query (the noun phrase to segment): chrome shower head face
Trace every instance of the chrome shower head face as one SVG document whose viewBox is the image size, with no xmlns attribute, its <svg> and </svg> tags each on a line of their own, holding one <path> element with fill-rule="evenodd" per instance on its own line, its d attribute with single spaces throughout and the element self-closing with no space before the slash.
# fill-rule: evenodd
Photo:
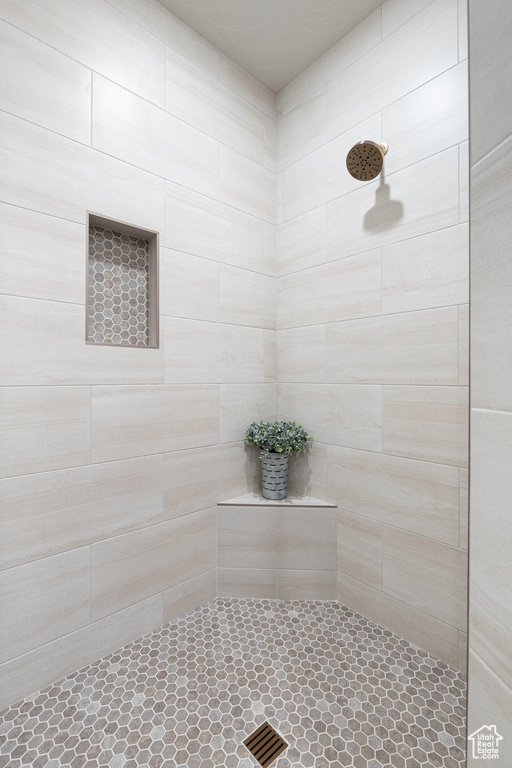
<svg viewBox="0 0 512 768">
<path fill-rule="evenodd" d="M 365 140 L 354 145 L 347 155 L 346 163 L 349 173 L 356 179 L 362 181 L 372 180 L 380 174 L 383 166 L 383 159 L 388 149 L 387 143 L 379 144 L 369 140 Z"/>
</svg>

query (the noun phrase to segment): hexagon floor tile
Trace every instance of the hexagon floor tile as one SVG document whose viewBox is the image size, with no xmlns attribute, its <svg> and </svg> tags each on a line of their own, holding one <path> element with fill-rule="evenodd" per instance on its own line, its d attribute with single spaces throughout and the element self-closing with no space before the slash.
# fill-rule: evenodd
<svg viewBox="0 0 512 768">
<path fill-rule="evenodd" d="M 112 768 L 175 768 L 180 765 L 189 768 L 257 768 L 257 763 L 242 742 L 266 720 L 290 743 L 271 768 L 463 768 L 465 747 L 465 682 L 463 676 L 454 669 L 336 602 L 239 599 L 217 599 L 72 675 L 0 714 L 0 768 L 95 768 L 103 765 Z"/>
</svg>

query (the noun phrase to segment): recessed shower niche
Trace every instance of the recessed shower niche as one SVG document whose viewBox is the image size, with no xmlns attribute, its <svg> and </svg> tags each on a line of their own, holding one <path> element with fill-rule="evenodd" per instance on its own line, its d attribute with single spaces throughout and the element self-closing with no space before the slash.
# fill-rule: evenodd
<svg viewBox="0 0 512 768">
<path fill-rule="evenodd" d="M 88 243 L 87 267 L 86 342 L 91 344 L 158 348 L 158 233 L 89 213 L 87 219 Z"/>
</svg>

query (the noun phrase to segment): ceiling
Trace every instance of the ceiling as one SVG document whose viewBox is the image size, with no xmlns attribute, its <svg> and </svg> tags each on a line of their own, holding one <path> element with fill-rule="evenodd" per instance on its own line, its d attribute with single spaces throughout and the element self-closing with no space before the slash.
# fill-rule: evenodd
<svg viewBox="0 0 512 768">
<path fill-rule="evenodd" d="M 277 92 L 378 7 L 382 4 L 383 0 L 159 0 L 163 5 L 272 90 Z"/>
</svg>

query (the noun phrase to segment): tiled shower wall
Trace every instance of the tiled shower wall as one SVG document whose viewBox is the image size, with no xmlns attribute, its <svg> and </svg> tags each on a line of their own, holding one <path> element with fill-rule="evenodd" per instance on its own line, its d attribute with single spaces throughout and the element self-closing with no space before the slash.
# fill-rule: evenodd
<svg viewBox="0 0 512 768">
<path fill-rule="evenodd" d="M 279 94 L 277 271 L 279 287 L 278 342 L 278 416 L 299 418 L 317 439 L 309 461 L 297 461 L 295 488 L 338 505 L 338 599 L 455 665 L 464 668 L 466 632 L 468 349 L 467 35 L 464 0 L 389 1 L 291 83 Z M 362 184 L 345 172 L 345 157 L 352 144 L 363 139 L 389 142 L 381 178 Z"/>
<path fill-rule="evenodd" d="M 1 707 L 124 644 L 216 594 L 216 502 L 252 490 L 253 453 L 244 451 L 241 440 L 247 419 L 275 417 L 275 325 L 274 228 L 275 204 L 275 97 L 153 0 L 91 0 L 78 6 L 65 0 L 2 2 L 3 91 L 2 134 L 6 159 L 2 159 L 1 348 L 1 559 Z M 86 211 L 160 232 L 160 349 L 85 346 Z"/>
<path fill-rule="evenodd" d="M 499 0 L 490 7 L 484 0 L 470 0 L 471 80 L 471 199 L 472 221 L 471 250 L 472 279 L 471 344 L 472 397 L 471 426 L 472 439 L 471 462 L 471 551 L 468 717 L 468 735 L 486 724 L 493 724 L 503 740 L 498 742 L 500 764 L 512 766 L 512 668 L 509 660 L 512 643 L 512 604 L 510 599 L 512 579 L 512 518 L 510 513 L 512 444 L 512 366 L 511 323 L 512 263 L 510 258 L 512 187 L 512 110 L 510 100 L 501 97 L 512 77 L 512 60 L 510 56 L 510 36 L 512 32 L 512 7 L 507 0 Z M 468 768 L 478 765 L 471 751 L 468 757 Z"/>
<path fill-rule="evenodd" d="M 3 3 L 2 39 L 8 76 L 2 114 L 4 145 L 9 160 L 0 163 L 3 190 L 2 289 L 2 367 L 1 554 L 2 630 L 1 665 L 3 704 L 21 697 L 207 600 L 215 593 L 216 503 L 255 488 L 255 455 L 240 442 L 249 420 L 276 416 L 276 281 L 279 291 L 279 413 L 301 420 L 317 439 L 312 456 L 294 465 L 292 487 L 339 504 L 339 596 L 353 607 L 455 664 L 463 632 L 464 509 L 466 397 L 464 332 L 467 309 L 467 251 L 464 2 L 391 0 L 282 92 L 278 167 L 275 163 L 276 97 L 152 0 L 89 0 L 77 13 L 66 0 L 26 0 Z M 160 232 L 160 346 L 158 350 L 84 345 L 86 211 Z M 390 143 L 385 185 L 355 183 L 344 170 L 344 153 L 355 140 L 381 137 Z M 440 92 L 447 107 L 437 114 Z"/>
</svg>

